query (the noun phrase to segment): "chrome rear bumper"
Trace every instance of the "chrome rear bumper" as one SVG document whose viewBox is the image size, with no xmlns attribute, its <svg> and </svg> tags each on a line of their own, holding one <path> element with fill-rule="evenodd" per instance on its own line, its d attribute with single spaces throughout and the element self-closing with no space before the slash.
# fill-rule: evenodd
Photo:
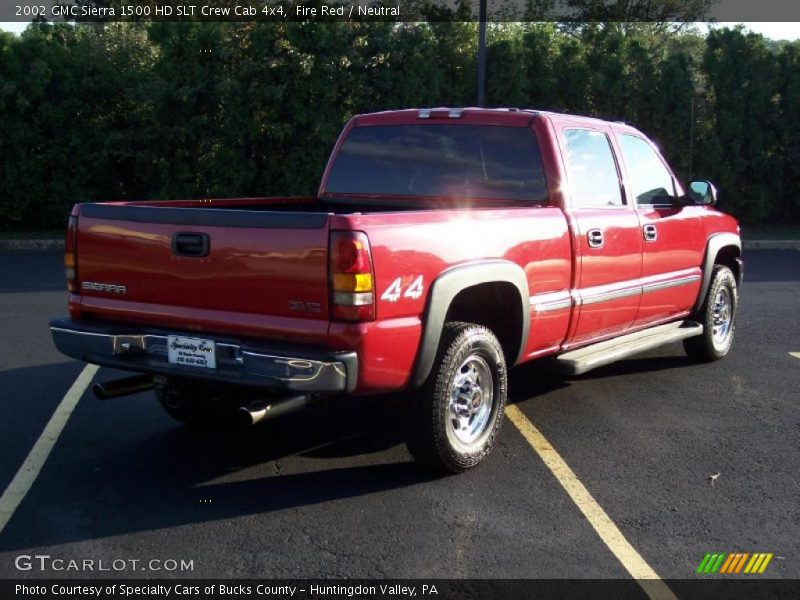
<svg viewBox="0 0 800 600">
<path fill-rule="evenodd" d="M 353 352 L 331 352 L 290 345 L 250 343 L 211 334 L 154 330 L 142 331 L 123 326 L 79 322 L 66 318 L 51 320 L 50 327 L 55 346 L 65 355 L 91 363 L 125 370 L 181 378 L 205 379 L 301 393 L 326 393 L 353 392 L 357 379 L 357 355 Z M 211 369 L 170 364 L 167 358 L 167 335 L 181 335 L 214 340 L 216 347 L 217 369 Z"/>
</svg>

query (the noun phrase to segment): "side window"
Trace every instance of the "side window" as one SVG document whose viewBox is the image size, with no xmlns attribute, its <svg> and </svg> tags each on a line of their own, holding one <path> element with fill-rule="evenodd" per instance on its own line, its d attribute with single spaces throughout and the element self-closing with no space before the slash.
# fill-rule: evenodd
<svg viewBox="0 0 800 600">
<path fill-rule="evenodd" d="M 583 207 L 603 207 L 624 205 L 616 165 L 609 140 L 603 132 L 585 129 L 565 129 L 564 134 L 566 142 L 566 164 L 573 204 Z"/>
<path fill-rule="evenodd" d="M 624 134 L 619 136 L 620 145 L 628 176 L 628 183 L 638 205 L 672 204 L 675 200 L 675 189 L 672 177 L 660 158 L 651 146 L 643 139 L 633 135 Z"/>
</svg>

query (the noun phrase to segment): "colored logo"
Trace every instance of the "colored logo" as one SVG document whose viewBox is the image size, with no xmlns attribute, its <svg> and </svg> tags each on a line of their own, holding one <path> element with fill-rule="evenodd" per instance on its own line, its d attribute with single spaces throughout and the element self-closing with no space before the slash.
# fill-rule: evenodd
<svg viewBox="0 0 800 600">
<path fill-rule="evenodd" d="M 748 574 L 759 574 L 763 573 L 773 557 L 773 553 L 707 553 L 702 560 L 696 572 L 700 574 L 737 574 L 741 573 Z"/>
</svg>

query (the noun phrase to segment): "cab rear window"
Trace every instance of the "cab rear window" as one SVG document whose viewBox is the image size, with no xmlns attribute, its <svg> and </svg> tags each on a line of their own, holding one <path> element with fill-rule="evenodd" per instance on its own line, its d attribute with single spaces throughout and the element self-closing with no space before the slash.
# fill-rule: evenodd
<svg viewBox="0 0 800 600">
<path fill-rule="evenodd" d="M 426 124 L 422 125 L 369 126 L 353 128 L 341 147 L 329 174 L 325 193 L 362 195 L 455 197 L 542 202 L 547 202 L 547 190 L 539 148 L 533 131 L 528 128 L 478 125 Z"/>
</svg>

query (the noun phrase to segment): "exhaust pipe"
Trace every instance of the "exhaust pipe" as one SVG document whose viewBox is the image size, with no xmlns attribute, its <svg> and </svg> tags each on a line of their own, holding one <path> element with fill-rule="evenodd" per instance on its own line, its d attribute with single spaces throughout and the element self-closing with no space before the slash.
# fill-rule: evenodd
<svg viewBox="0 0 800 600">
<path fill-rule="evenodd" d="M 240 407 L 238 412 L 240 421 L 245 425 L 249 426 L 293 412 L 303 409 L 308 405 L 309 401 L 308 396 L 296 396 L 283 399 L 271 404 L 263 401 L 255 401 L 245 406 Z"/>
<path fill-rule="evenodd" d="M 103 383 L 95 383 L 92 388 L 94 395 L 101 400 L 105 400 L 133 394 L 150 390 L 154 388 L 154 382 L 152 376 L 143 374 Z"/>
</svg>

